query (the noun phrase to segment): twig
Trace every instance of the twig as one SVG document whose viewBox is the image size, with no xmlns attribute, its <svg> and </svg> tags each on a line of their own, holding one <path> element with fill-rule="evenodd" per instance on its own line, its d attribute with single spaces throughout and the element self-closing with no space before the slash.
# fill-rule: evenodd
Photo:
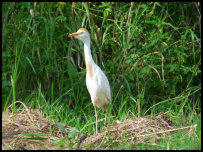
<svg viewBox="0 0 203 152">
<path fill-rule="evenodd" d="M 191 128 L 196 128 L 197 125 L 195 125 L 197 124 L 185 127 L 174 129 L 172 129 L 164 131 L 157 132 L 149 134 L 143 135 L 139 135 L 136 137 L 141 137 L 150 136 L 156 134 L 160 134 L 164 133 L 171 132 L 175 131 L 180 130 Z"/>
</svg>

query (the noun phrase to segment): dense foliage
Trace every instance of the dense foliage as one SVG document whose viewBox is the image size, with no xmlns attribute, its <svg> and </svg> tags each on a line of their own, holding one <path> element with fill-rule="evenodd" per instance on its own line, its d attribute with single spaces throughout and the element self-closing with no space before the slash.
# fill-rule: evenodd
<svg viewBox="0 0 203 152">
<path fill-rule="evenodd" d="M 163 3 L 159 2 L 153 3 L 118 3 L 114 2 L 104 3 L 93 2 L 89 3 L 65 3 L 61 2 L 55 3 L 18 2 L 6 3 L 4 2 L 2 6 L 2 96 L 4 105 L 8 105 L 14 100 L 32 99 L 41 91 L 45 99 L 51 102 L 61 96 L 70 107 L 79 104 L 85 106 L 89 97 L 86 87 L 85 80 L 85 69 L 83 48 L 83 44 L 77 40 L 68 38 L 69 33 L 76 32 L 79 28 L 84 27 L 90 31 L 91 35 L 91 47 L 93 56 L 95 61 L 105 72 L 110 82 L 115 107 L 119 108 L 122 104 L 122 100 L 129 100 L 125 106 L 130 107 L 133 101 L 130 97 L 144 101 L 143 106 L 149 108 L 153 103 L 157 103 L 165 99 L 177 97 L 192 99 L 195 103 L 200 102 L 201 90 L 201 24 L 200 3 Z M 69 89 L 70 91 L 64 95 Z"/>
</svg>

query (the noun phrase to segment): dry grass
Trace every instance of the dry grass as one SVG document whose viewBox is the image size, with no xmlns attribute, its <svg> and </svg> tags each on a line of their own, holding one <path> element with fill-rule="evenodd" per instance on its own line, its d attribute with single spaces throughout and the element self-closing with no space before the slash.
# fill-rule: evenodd
<svg viewBox="0 0 203 152">
<path fill-rule="evenodd" d="M 41 110 L 37 109 L 33 109 L 29 108 L 19 101 L 15 103 L 20 103 L 24 105 L 24 109 L 17 111 L 16 111 L 13 116 L 9 109 L 5 112 L 3 113 L 2 120 L 2 141 L 4 149 L 53 149 L 51 150 L 58 149 L 65 149 L 51 143 L 51 141 L 56 140 L 58 140 L 63 137 L 67 136 L 67 134 L 65 134 L 58 128 L 53 120 L 51 120 L 45 119 L 43 115 Z M 72 127 L 67 126 L 63 125 L 67 132 L 69 132 Z M 34 135 L 37 134 L 36 136 Z"/>
<path fill-rule="evenodd" d="M 124 121 L 119 123 L 115 123 L 115 125 L 111 125 L 110 124 L 109 129 L 104 128 L 102 132 L 96 135 L 95 134 L 88 137 L 84 140 L 80 146 L 80 149 L 92 148 L 97 149 L 101 149 L 111 148 L 112 143 L 117 145 L 122 144 L 122 140 L 123 136 L 126 142 L 126 146 L 128 144 L 142 144 L 143 142 L 148 143 L 152 145 L 157 141 L 163 138 L 167 135 L 169 135 L 173 132 L 182 129 L 189 129 L 191 130 L 187 133 L 192 133 L 192 129 L 196 127 L 197 126 L 191 126 L 180 128 L 174 129 L 173 123 L 164 113 L 160 113 L 159 115 L 151 117 L 146 117 L 134 118 L 128 119 Z M 102 143 L 103 144 L 102 148 L 101 147 Z"/>
<path fill-rule="evenodd" d="M 74 149 L 110 149 L 113 144 L 122 144 L 123 140 L 121 139 L 125 139 L 126 143 L 131 144 L 140 144 L 144 142 L 147 143 L 154 144 L 154 143 L 167 135 L 168 136 L 173 132 L 182 129 L 189 129 L 189 135 L 196 126 L 191 126 L 180 128 L 175 129 L 172 121 L 164 113 L 160 113 L 159 115 L 151 117 L 143 117 L 135 118 L 137 117 L 130 118 L 126 118 L 126 120 L 122 122 L 115 122 L 115 124 L 110 124 L 107 128 L 103 128 L 103 130 L 100 134 L 86 135 L 84 134 L 80 136 L 81 133 L 77 130 L 78 135 L 73 142 L 74 144 Z M 8 110 L 3 113 L 2 122 L 2 140 L 4 149 L 48 149 L 52 150 L 57 149 L 69 149 L 69 147 L 60 147 L 50 141 L 59 140 L 67 135 L 62 132 L 55 124 L 54 120 L 48 120 L 44 118 L 42 112 L 38 109 L 33 109 L 29 108 L 21 102 L 17 101 L 16 103 L 20 103 L 24 105 L 24 109 L 17 111 L 13 114 Z M 63 125 L 68 133 L 72 127 Z"/>
</svg>

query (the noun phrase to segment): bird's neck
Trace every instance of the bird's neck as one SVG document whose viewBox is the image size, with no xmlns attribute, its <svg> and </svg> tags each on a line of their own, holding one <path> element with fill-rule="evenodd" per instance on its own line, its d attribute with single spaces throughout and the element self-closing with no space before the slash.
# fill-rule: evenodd
<svg viewBox="0 0 203 152">
<path fill-rule="evenodd" d="M 93 60 L 91 53 L 90 45 L 90 41 L 86 41 L 85 43 L 84 41 L 84 47 L 85 59 L 86 69 L 87 77 L 91 79 L 93 79 L 94 71 L 94 66 L 96 65 L 94 61 Z"/>
<path fill-rule="evenodd" d="M 94 65 L 94 63 L 91 53 L 90 44 L 90 40 L 84 42 L 84 47 L 85 59 L 86 65 L 87 63 L 88 62 L 93 63 Z"/>
</svg>

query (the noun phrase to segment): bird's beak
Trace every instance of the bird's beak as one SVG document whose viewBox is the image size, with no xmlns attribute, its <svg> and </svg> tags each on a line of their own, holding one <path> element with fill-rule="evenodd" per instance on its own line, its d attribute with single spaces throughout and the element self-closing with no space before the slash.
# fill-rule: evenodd
<svg viewBox="0 0 203 152">
<path fill-rule="evenodd" d="M 72 37 L 77 36 L 83 33 L 81 32 L 78 32 L 70 34 L 69 33 L 68 37 Z"/>
</svg>

